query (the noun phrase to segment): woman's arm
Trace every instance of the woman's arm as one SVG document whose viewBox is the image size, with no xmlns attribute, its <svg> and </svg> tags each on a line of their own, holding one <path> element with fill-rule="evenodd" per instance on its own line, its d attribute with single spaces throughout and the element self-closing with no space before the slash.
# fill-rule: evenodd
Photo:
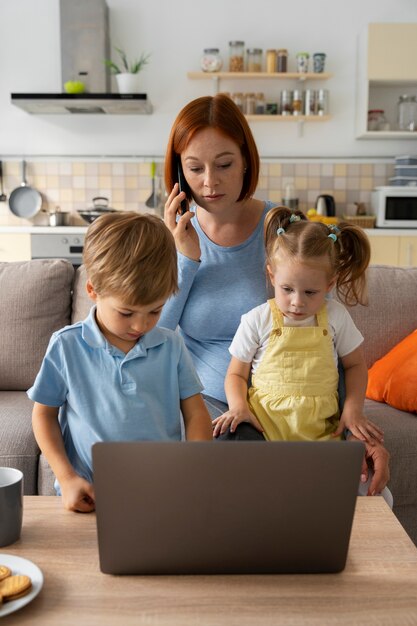
<svg viewBox="0 0 417 626">
<path fill-rule="evenodd" d="M 230 428 L 230 432 L 234 432 L 238 424 L 244 421 L 251 423 L 258 431 L 263 432 L 263 428 L 257 419 L 251 412 L 247 401 L 248 383 L 251 367 L 251 363 L 247 363 L 239 360 L 235 357 L 232 357 L 225 379 L 225 389 L 229 410 L 214 420 L 213 421 L 214 428 L 213 435 L 216 437 L 221 434 L 225 433 L 228 428 Z"/>
<path fill-rule="evenodd" d="M 190 441 L 193 440 L 212 440 L 213 436 L 211 419 L 207 409 L 200 393 L 180 401 L 181 410 L 184 421 L 186 439 Z"/>
<path fill-rule="evenodd" d="M 179 290 L 177 294 L 170 297 L 164 306 L 161 316 L 158 322 L 158 326 L 170 329 L 175 330 L 179 323 L 182 314 L 187 302 L 189 294 L 193 284 L 195 276 L 199 268 L 200 263 L 192 260 L 178 253 L 177 255 L 178 265 L 178 278 Z"/>
<path fill-rule="evenodd" d="M 60 426 L 58 420 L 59 407 L 51 407 L 35 402 L 32 414 L 32 422 L 34 434 L 38 445 L 48 461 L 61 487 L 63 501 L 65 508 L 75 511 L 84 512 L 94 511 L 94 491 L 92 485 L 76 473 L 67 456 Z"/>
</svg>

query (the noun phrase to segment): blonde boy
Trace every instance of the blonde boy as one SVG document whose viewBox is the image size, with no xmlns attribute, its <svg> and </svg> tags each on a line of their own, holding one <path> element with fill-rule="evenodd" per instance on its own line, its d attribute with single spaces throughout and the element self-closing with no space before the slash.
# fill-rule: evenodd
<svg viewBox="0 0 417 626">
<path fill-rule="evenodd" d="M 35 402 L 33 413 L 33 428 L 37 442 L 49 462 L 57 480 L 56 489 L 67 509 L 84 512 L 94 510 L 94 495 L 92 470 L 91 445 L 97 441 L 122 440 L 181 440 L 181 412 L 183 417 L 186 438 L 190 440 L 212 439 L 211 421 L 200 394 L 202 387 L 182 339 L 178 333 L 156 326 L 166 300 L 177 291 L 177 258 L 173 236 L 158 217 L 130 212 L 103 215 L 93 222 L 86 234 L 83 259 L 87 273 L 87 291 L 94 304 L 87 318 L 53 334 L 37 378 L 27 395 Z"/>
</svg>

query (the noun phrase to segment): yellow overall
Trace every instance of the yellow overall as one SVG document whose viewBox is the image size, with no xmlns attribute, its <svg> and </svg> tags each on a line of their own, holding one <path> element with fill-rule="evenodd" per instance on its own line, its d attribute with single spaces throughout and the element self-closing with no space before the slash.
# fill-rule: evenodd
<svg viewBox="0 0 417 626">
<path fill-rule="evenodd" d="M 267 440 L 328 440 L 337 427 L 339 421 L 338 396 L 338 373 L 333 354 L 332 339 L 328 330 L 327 310 L 325 304 L 316 316 L 318 325 L 314 327 L 292 327 L 284 326 L 283 316 L 276 305 L 274 299 L 268 301 L 271 308 L 273 321 L 272 328 L 264 356 L 252 378 L 252 383 L 248 393 L 249 405 L 264 429 L 264 435 Z"/>
</svg>

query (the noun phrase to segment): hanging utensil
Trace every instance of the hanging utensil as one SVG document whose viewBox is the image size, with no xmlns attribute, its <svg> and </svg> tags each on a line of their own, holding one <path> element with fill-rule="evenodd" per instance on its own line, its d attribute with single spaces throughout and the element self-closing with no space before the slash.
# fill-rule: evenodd
<svg viewBox="0 0 417 626">
<path fill-rule="evenodd" d="M 156 166 L 155 162 L 151 162 L 151 174 L 152 190 L 151 194 L 147 200 L 146 199 L 145 205 L 150 208 L 155 208 L 157 205 L 157 199 L 155 191 L 155 180 Z"/>
<path fill-rule="evenodd" d="M 0 197 L 0 202 L 4 202 L 7 200 L 7 196 L 4 192 L 3 185 L 3 177 L 2 162 L 0 159 L 0 192 L 1 190 Z"/>
<path fill-rule="evenodd" d="M 29 186 L 26 181 L 26 163 L 23 159 L 22 164 L 22 181 L 21 186 L 13 190 L 9 199 L 9 207 L 12 213 L 18 217 L 25 218 L 32 218 L 40 211 L 42 204 L 42 197 L 39 191 Z"/>
</svg>

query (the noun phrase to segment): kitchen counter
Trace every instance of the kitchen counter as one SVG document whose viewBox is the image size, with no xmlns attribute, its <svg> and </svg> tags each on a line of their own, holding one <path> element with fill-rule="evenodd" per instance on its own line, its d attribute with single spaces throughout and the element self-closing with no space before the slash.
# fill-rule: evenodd
<svg viewBox="0 0 417 626">
<path fill-rule="evenodd" d="M 46 234 L 76 234 L 85 233 L 89 225 L 65 226 L 56 227 L 52 226 L 14 225 L 0 225 L 0 233 L 13 233 Z"/>
</svg>

